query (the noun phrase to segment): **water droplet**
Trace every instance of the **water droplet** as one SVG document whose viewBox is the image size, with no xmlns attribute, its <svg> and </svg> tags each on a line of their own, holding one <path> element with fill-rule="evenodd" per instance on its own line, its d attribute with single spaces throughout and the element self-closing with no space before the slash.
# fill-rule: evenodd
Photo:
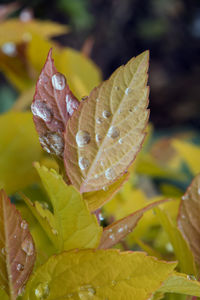
<svg viewBox="0 0 200 300">
<path fill-rule="evenodd" d="M 125 93 L 126 95 L 131 94 L 129 93 L 133 90 L 130 88 L 126 88 Z"/>
<path fill-rule="evenodd" d="M 70 96 L 71 95 L 66 95 L 66 108 L 69 115 L 72 116 L 73 112 L 78 108 L 78 102 L 74 101 Z"/>
<path fill-rule="evenodd" d="M 76 137 L 76 142 L 79 147 L 82 147 L 88 144 L 89 144 L 90 140 L 90 135 L 87 131 L 83 131 L 81 130 L 77 132 Z"/>
<path fill-rule="evenodd" d="M 11 273 L 8 277 L 10 279 L 14 278 L 13 277 Z"/>
<path fill-rule="evenodd" d="M 63 74 L 62 74 L 58 72 L 52 76 L 52 83 L 53 87 L 57 90 L 62 90 L 64 89 L 66 84 L 66 80 Z"/>
<path fill-rule="evenodd" d="M 116 174 L 113 168 L 108 168 L 105 172 L 105 177 L 109 180 L 113 180 L 116 176 Z"/>
<path fill-rule="evenodd" d="M 16 233 L 14 236 L 15 240 L 17 237 Z"/>
<path fill-rule="evenodd" d="M 120 134 L 120 132 L 118 128 L 119 127 L 111 126 L 108 131 L 107 136 L 114 139 L 118 137 Z"/>
<path fill-rule="evenodd" d="M 198 195 L 200 195 L 200 188 L 198 188 Z"/>
<path fill-rule="evenodd" d="M 92 299 L 93 297 L 96 293 L 96 292 L 95 288 L 90 285 L 84 285 L 86 286 L 81 286 L 79 289 L 78 295 L 81 300 L 85 300 Z"/>
<path fill-rule="evenodd" d="M 118 111 L 118 114 L 121 114 L 122 112 L 122 110 L 120 108 Z"/>
<path fill-rule="evenodd" d="M 104 162 L 102 161 L 101 160 L 100 164 L 103 168 L 104 166 Z"/>
<path fill-rule="evenodd" d="M 99 98 L 98 99 L 97 97 L 96 102 L 99 102 Z"/>
<path fill-rule="evenodd" d="M 96 134 L 96 142 L 100 142 L 102 139 L 102 137 L 98 134 Z"/>
<path fill-rule="evenodd" d="M 97 174 L 95 174 L 94 177 L 96 179 L 100 176 Z"/>
<path fill-rule="evenodd" d="M 52 233 L 55 235 L 58 235 L 58 231 L 56 229 L 52 229 Z"/>
<path fill-rule="evenodd" d="M 188 199 L 188 194 L 186 194 L 182 196 L 182 200 L 184 201 Z"/>
<path fill-rule="evenodd" d="M 118 141 L 119 144 L 122 144 L 123 142 L 122 138 L 121 137 Z"/>
<path fill-rule="evenodd" d="M 109 111 L 105 110 L 104 110 L 102 114 L 102 116 L 106 119 L 110 117 L 111 115 L 111 113 Z"/>
<path fill-rule="evenodd" d="M 100 213 L 99 216 L 100 221 L 103 221 L 104 219 L 103 215 Z"/>
<path fill-rule="evenodd" d="M 44 101 L 39 100 L 35 100 L 32 104 L 31 106 L 31 110 L 33 114 L 34 115 L 40 118 L 46 122 L 51 122 L 52 118 L 53 115 L 51 110 Z"/>
<path fill-rule="evenodd" d="M 117 86 L 115 86 L 115 89 L 117 90 L 121 89 Z"/>
<path fill-rule="evenodd" d="M 187 279 L 190 280 L 197 280 L 195 276 L 193 275 L 187 275 Z"/>
<path fill-rule="evenodd" d="M 181 215 L 181 218 L 184 219 L 186 218 L 185 215 Z"/>
<path fill-rule="evenodd" d="M 167 243 L 165 247 L 168 252 L 173 252 L 174 250 L 172 245 L 169 241 L 169 243 Z"/>
<path fill-rule="evenodd" d="M 24 265 L 20 263 L 18 263 L 17 266 L 17 271 L 23 271 L 24 269 Z"/>
<path fill-rule="evenodd" d="M 28 228 L 28 224 L 25 220 L 21 220 L 23 221 L 21 222 L 20 227 L 24 230 L 26 230 Z"/>
<path fill-rule="evenodd" d="M 17 52 L 16 49 L 16 45 L 14 43 L 10 42 L 3 44 L 1 48 L 2 52 L 8 56 L 12 57 L 16 56 Z"/>
<path fill-rule="evenodd" d="M 42 203 L 41 201 L 41 204 L 44 210 L 45 209 L 49 209 L 49 206 L 47 202 L 43 201 Z"/>
<path fill-rule="evenodd" d="M 117 282 L 114 280 L 112 280 L 111 284 L 112 286 L 116 286 Z"/>
<path fill-rule="evenodd" d="M 25 285 L 24 285 L 20 287 L 18 291 L 18 296 L 22 296 L 25 290 Z"/>
<path fill-rule="evenodd" d="M 84 157 L 80 157 L 79 160 L 79 166 L 81 170 L 84 170 L 88 168 L 90 164 L 88 159 Z"/>
<path fill-rule="evenodd" d="M 102 122 L 102 120 L 99 116 L 97 119 L 96 117 L 96 122 L 97 124 L 101 124 Z"/>
<path fill-rule="evenodd" d="M 123 228 L 123 227 L 119 228 L 118 230 L 119 234 L 121 231 L 122 233 L 124 229 Z"/>
<path fill-rule="evenodd" d="M 48 283 L 40 283 L 35 290 L 35 296 L 40 299 L 42 300 L 45 299 L 49 296 L 50 291 Z"/>
<path fill-rule="evenodd" d="M 33 255 L 34 251 L 34 246 L 32 242 L 33 241 L 28 238 L 26 238 L 22 243 L 21 247 L 24 252 L 29 256 Z"/>
<path fill-rule="evenodd" d="M 106 186 L 102 188 L 104 189 L 102 190 L 107 191 L 108 189 L 108 187 Z"/>
<path fill-rule="evenodd" d="M 1 250 L 1 252 L 4 256 L 6 254 L 6 250 L 4 246 Z"/>
</svg>

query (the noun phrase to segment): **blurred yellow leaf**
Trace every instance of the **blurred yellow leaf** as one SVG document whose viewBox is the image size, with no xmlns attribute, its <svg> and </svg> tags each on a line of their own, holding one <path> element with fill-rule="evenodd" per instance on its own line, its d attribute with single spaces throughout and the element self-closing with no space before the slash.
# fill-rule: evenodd
<svg viewBox="0 0 200 300">
<path fill-rule="evenodd" d="M 124 66 L 119 67 L 111 76 L 107 81 L 91 92 L 87 100 L 81 102 L 78 108 L 69 120 L 66 128 L 64 160 L 67 173 L 72 183 L 81 193 L 99 190 L 111 184 L 124 174 L 127 169 L 134 160 L 140 149 L 145 136 L 145 129 L 147 124 L 149 113 L 147 107 L 149 90 L 146 85 L 149 55 L 148 50 L 137 57 L 132 59 Z"/>
<path fill-rule="evenodd" d="M 28 283 L 23 299 L 36 300 L 35 289 L 40 288 L 46 285 L 50 292 L 50 299 L 54 300 L 59 299 L 92 299 L 96 300 L 100 299 L 119 300 L 124 299 L 147 300 L 161 285 L 170 275 L 175 267 L 177 263 L 168 263 L 163 261 L 159 261 L 155 258 L 146 256 L 146 254 L 141 252 L 127 252 L 121 253 L 115 250 L 82 250 L 78 251 L 69 251 L 52 257 L 34 273 Z"/>
<path fill-rule="evenodd" d="M 172 144 L 173 146 L 177 151 L 181 157 L 186 163 L 190 169 L 193 174 L 196 175 L 199 171 L 200 173 L 200 147 L 199 147 L 187 142 L 179 140 L 173 140 Z"/>
<path fill-rule="evenodd" d="M 13 18 L 5 21 L 1 23 L 0 30 L 0 46 L 6 43 L 11 43 L 9 42 L 15 43 L 28 42 L 32 39 L 32 34 L 37 34 L 44 38 L 61 34 L 68 32 L 68 27 L 65 25 L 63 25 L 50 21 L 33 20 L 25 22 L 24 22 L 19 19 Z"/>
<path fill-rule="evenodd" d="M 32 117 L 31 113 L 10 112 L 0 116 L 0 186 L 3 186 L 7 193 L 10 194 L 19 190 L 36 181 L 36 173 L 32 165 L 33 162 L 40 159 L 42 155 L 42 152 L 35 129 L 33 124 Z"/>
<path fill-rule="evenodd" d="M 26 109 L 30 104 L 32 102 L 35 91 L 35 85 L 32 85 L 31 87 L 23 91 L 19 96 L 13 106 L 12 109 L 16 111 L 20 111 Z"/>
</svg>

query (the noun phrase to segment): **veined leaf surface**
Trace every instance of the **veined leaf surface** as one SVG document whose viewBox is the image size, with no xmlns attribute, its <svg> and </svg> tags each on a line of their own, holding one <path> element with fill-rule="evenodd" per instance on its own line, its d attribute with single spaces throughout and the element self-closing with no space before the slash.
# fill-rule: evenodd
<svg viewBox="0 0 200 300">
<path fill-rule="evenodd" d="M 9 295 L 11 300 L 16 299 L 30 275 L 32 271 L 34 264 L 36 255 L 33 240 L 29 231 L 28 226 L 25 220 L 23 220 L 13 204 L 12 205 L 10 201 L 5 192 L 1 189 L 0 194 L 0 260 L 0 286 L 3 286 L 5 291 Z"/>
<path fill-rule="evenodd" d="M 188 188 L 181 201 L 179 214 L 178 219 L 178 226 L 183 235 L 188 242 L 198 264 L 200 264 L 200 217 L 199 219 L 200 213 L 200 174 L 194 178 L 194 179 L 191 184 Z"/>
<path fill-rule="evenodd" d="M 63 138 L 62 134 L 69 118 L 73 113 L 78 106 L 79 102 L 75 97 L 70 90 L 65 78 L 62 74 L 57 72 L 52 57 L 52 50 L 50 50 L 45 64 L 40 75 L 36 86 L 36 90 L 33 102 L 31 106 L 34 122 L 38 133 L 40 137 L 40 142 L 44 150 L 50 153 L 54 154 L 58 156 L 62 156 L 64 148 Z"/>
<path fill-rule="evenodd" d="M 147 300 L 155 290 L 159 288 L 163 281 L 167 279 L 176 265 L 176 263 L 168 263 L 163 261 L 159 261 L 155 258 L 146 256 L 146 254 L 141 252 L 127 252 L 121 253 L 115 250 L 82 250 L 78 251 L 69 251 L 52 257 L 42 266 L 37 270 L 28 283 L 26 291 L 23 299 L 35 300 L 39 299 L 36 296 L 39 291 L 43 297 L 48 290 L 47 299 L 51 300 L 66 299 L 93 299 L 91 300 L 106 299 L 113 300 L 130 299 Z"/>
<path fill-rule="evenodd" d="M 95 216 L 89 212 L 89 211 L 79 192 L 75 190 L 75 188 L 66 184 L 60 175 L 57 174 L 55 170 L 49 170 L 45 167 L 35 164 L 36 168 L 53 206 L 55 222 L 54 232 L 57 238 L 56 247 L 59 251 L 72 249 L 79 248 L 94 248 L 98 247 L 100 239 L 102 233 L 102 229 L 99 225 Z"/>
<path fill-rule="evenodd" d="M 72 116 L 67 125 L 65 137 L 65 147 L 64 158 L 67 173 L 72 183 L 81 193 L 99 190 L 109 185 L 115 181 L 126 171 L 140 149 L 145 135 L 144 131 L 146 126 L 149 114 L 147 109 L 149 89 L 146 85 L 147 81 L 148 58 L 150 58 L 147 51 L 137 57 L 132 59 L 124 66 L 122 66 L 115 71 L 110 78 L 97 88 L 92 91 L 87 100 L 81 102 L 78 109 Z"/>
<path fill-rule="evenodd" d="M 163 199 L 165 200 L 161 200 L 153 202 L 147 205 L 143 208 L 133 213 L 118 221 L 117 221 L 106 227 L 104 229 L 99 247 L 101 249 L 105 249 L 110 248 L 118 243 L 126 237 L 135 227 L 145 212 L 155 207 L 168 201 L 170 200 L 168 199 Z"/>
</svg>

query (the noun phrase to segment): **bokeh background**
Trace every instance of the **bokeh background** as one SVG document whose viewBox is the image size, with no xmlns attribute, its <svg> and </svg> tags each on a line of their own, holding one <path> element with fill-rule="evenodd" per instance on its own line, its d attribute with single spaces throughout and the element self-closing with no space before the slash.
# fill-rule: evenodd
<svg viewBox="0 0 200 300">
<path fill-rule="evenodd" d="M 117 67 L 144 50 L 149 49 L 151 54 L 150 67 L 150 79 L 151 93 L 150 98 L 151 120 L 157 129 L 192 127 L 196 129 L 200 127 L 200 83 L 200 8 L 199 1 L 190 0 L 186 1 L 180 0 L 76 0 L 59 0 L 55 1 L 33 0 L 31 1 L 17 1 L 16 8 L 10 15 L 16 17 L 25 9 L 29 9 L 33 16 L 42 20 L 52 20 L 59 23 L 70 26 L 70 32 L 55 38 L 60 44 L 84 51 L 93 59 L 103 72 L 103 78 L 107 78 Z M 1 110 L 7 110 L 17 96 L 17 93 L 1 73 L 0 82 L 1 87 L 0 100 Z M 0 5 L 14 3 L 13 1 L 2 1 Z"/>
</svg>

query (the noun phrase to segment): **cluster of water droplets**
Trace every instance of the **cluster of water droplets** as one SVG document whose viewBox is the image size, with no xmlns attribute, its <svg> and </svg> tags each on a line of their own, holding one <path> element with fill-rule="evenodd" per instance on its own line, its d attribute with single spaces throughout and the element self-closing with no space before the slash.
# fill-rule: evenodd
<svg viewBox="0 0 200 300">
<path fill-rule="evenodd" d="M 43 148 L 46 152 L 55 154 L 62 157 L 64 149 L 64 144 L 63 137 L 60 135 L 56 133 L 52 133 L 50 132 L 42 136 L 40 136 L 39 140 Z"/>
<path fill-rule="evenodd" d="M 84 285 L 86 286 L 82 286 L 79 288 L 78 295 L 80 300 L 88 300 L 93 298 L 96 293 L 96 292 L 95 288 L 91 285 Z"/>
<path fill-rule="evenodd" d="M 47 105 L 45 102 L 38 99 L 35 99 L 31 106 L 31 110 L 34 116 L 36 116 L 40 118 L 46 122 L 51 122 L 53 115 L 52 111 Z"/>
<path fill-rule="evenodd" d="M 49 286 L 47 282 L 43 282 L 45 283 L 39 283 L 35 289 L 35 295 L 38 299 L 42 300 L 46 299 L 49 295 L 50 294 L 50 290 Z"/>
</svg>

